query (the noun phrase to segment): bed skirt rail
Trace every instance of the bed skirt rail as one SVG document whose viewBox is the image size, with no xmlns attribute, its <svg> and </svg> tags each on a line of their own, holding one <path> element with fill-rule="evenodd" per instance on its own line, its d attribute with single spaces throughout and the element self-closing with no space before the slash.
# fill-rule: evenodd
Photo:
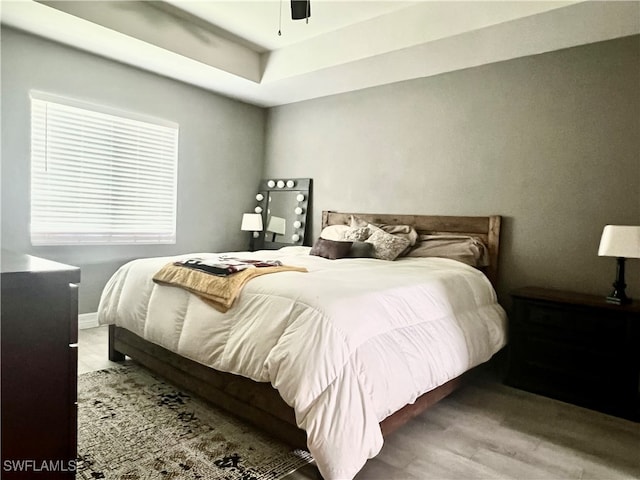
<svg viewBox="0 0 640 480">
<path fill-rule="evenodd" d="M 123 361 L 125 355 L 178 386 L 227 411 L 238 418 L 245 420 L 293 447 L 306 449 L 306 432 L 296 426 L 294 411 L 282 399 L 277 391 L 268 383 L 254 381 L 244 377 L 224 372 L 220 372 L 174 353 L 164 348 L 149 342 L 123 328 L 109 325 L 109 359 L 113 361 Z M 418 415 L 460 387 L 475 369 L 473 369 L 422 395 L 413 403 L 405 406 L 383 420 L 380 424 L 383 435 L 387 436 Z"/>
<path fill-rule="evenodd" d="M 236 375 L 218 371 L 178 355 L 164 348 L 149 342 L 125 329 L 110 324 L 109 329 L 109 358 L 115 361 L 123 360 L 125 354 L 140 364 L 176 385 L 190 392 L 269 433 L 293 447 L 307 449 L 306 432 L 296 426 L 294 411 L 282 399 L 276 390 L 268 383 L 258 382 Z"/>
</svg>

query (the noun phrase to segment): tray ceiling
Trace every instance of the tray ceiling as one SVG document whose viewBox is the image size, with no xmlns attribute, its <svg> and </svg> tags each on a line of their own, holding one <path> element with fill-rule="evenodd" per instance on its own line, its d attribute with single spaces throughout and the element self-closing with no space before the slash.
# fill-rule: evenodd
<svg viewBox="0 0 640 480">
<path fill-rule="evenodd" d="M 0 12 L 2 23 L 84 50 L 257 105 L 269 107 L 411 79 L 640 33 L 640 2 L 554 1 L 345 1 L 313 0 L 310 22 L 290 20 L 289 0 L 239 1 L 41 1 L 2 1 Z"/>
</svg>

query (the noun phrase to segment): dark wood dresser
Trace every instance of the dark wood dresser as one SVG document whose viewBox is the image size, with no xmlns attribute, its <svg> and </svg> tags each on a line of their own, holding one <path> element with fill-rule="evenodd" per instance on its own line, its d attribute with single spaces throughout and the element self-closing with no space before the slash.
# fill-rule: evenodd
<svg viewBox="0 0 640 480">
<path fill-rule="evenodd" d="M 77 343 L 78 309 L 77 290 L 81 275 L 78 268 L 27 255 L 19 255 L 3 251 L 1 255 L 1 293 L 0 302 L 1 324 L 1 414 L 2 453 L 1 474 L 2 479 L 44 478 L 49 479 L 74 478 L 77 444 Z"/>
<path fill-rule="evenodd" d="M 635 302 L 622 306 L 607 304 L 604 297 L 532 287 L 512 291 L 513 305 L 509 333 L 510 340 L 508 373 L 506 379 L 507 384 L 533 392 L 636 421 L 640 420 L 639 384 L 640 366 L 640 302 Z"/>
</svg>

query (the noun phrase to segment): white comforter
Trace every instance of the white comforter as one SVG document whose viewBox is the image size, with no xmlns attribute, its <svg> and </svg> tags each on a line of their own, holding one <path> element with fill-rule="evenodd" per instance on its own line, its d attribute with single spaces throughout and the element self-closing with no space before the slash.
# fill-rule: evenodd
<svg viewBox="0 0 640 480">
<path fill-rule="evenodd" d="M 487 360 L 505 344 L 505 314 L 488 279 L 478 271 L 457 261 L 435 258 L 404 258 L 391 262 L 373 259 L 352 259 L 330 260 L 308 255 L 308 247 L 288 247 L 277 251 L 231 254 L 248 258 L 281 260 L 283 264 L 307 267 L 309 273 L 283 272 L 260 276 L 246 284 L 235 305 L 226 313 L 220 313 L 195 296 L 179 288 L 155 285 L 150 278 L 168 261 L 212 254 L 199 254 L 135 260 L 118 269 L 105 288 L 99 306 L 100 324 L 117 324 L 150 341 L 213 368 L 273 384 L 285 401 L 295 409 L 297 424 L 307 432 L 308 447 L 325 479 L 351 479 L 368 460 L 380 451 L 383 441 L 378 422 L 419 396 Z"/>
</svg>

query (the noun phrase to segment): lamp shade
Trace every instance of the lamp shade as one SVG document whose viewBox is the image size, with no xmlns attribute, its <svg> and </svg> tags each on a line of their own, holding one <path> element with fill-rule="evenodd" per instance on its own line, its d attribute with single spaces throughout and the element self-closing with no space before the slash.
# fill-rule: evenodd
<svg viewBox="0 0 640 480">
<path fill-rule="evenodd" d="M 608 225 L 604 227 L 598 252 L 598 256 L 607 256 L 629 258 L 640 258 L 640 226 L 630 226 Z"/>
<path fill-rule="evenodd" d="M 263 228 L 262 215 L 258 213 L 244 213 L 242 219 L 241 230 L 246 231 L 262 231 Z"/>
</svg>

